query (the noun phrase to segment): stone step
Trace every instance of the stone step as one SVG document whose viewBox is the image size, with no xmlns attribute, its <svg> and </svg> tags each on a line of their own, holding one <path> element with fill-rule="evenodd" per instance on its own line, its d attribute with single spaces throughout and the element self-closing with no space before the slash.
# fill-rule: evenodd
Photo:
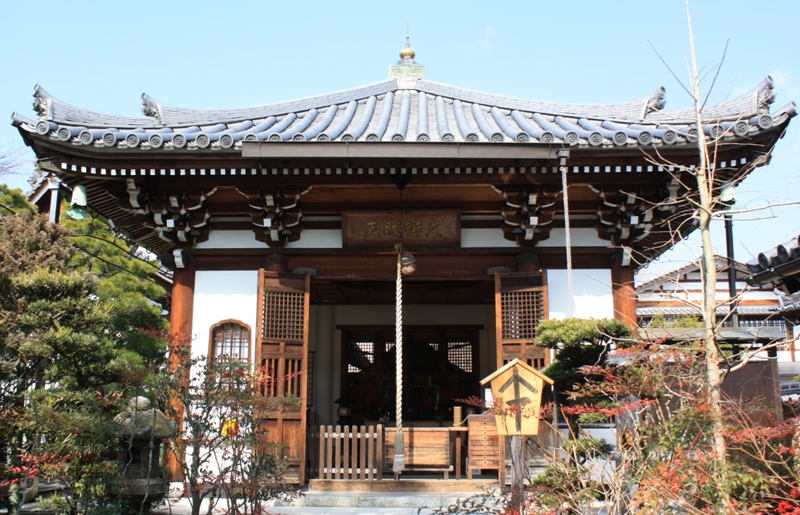
<svg viewBox="0 0 800 515">
<path fill-rule="evenodd" d="M 390 477 L 379 480 L 336 480 L 310 479 L 307 492 L 338 491 L 389 492 L 438 492 L 471 491 L 480 492 L 497 484 L 496 477 L 485 479 L 462 480 L 450 479 L 446 480 L 440 479 L 424 479 L 401 476 L 400 480 L 395 480 Z"/>
<path fill-rule="evenodd" d="M 396 508 L 424 508 L 437 509 L 455 504 L 459 501 L 485 492 L 497 486 L 497 479 L 471 480 L 450 480 L 404 479 L 397 481 L 390 479 L 366 481 L 356 480 L 324 480 L 314 479 L 310 481 L 307 489 L 300 492 L 298 497 L 290 501 L 276 501 L 275 506 L 341 507 Z"/>
<path fill-rule="evenodd" d="M 335 507 L 368 508 L 422 508 L 437 509 L 449 506 L 474 495 L 483 493 L 479 491 L 425 492 L 394 492 L 341 491 L 315 492 L 307 491 L 292 501 L 276 501 L 275 506 Z"/>
</svg>

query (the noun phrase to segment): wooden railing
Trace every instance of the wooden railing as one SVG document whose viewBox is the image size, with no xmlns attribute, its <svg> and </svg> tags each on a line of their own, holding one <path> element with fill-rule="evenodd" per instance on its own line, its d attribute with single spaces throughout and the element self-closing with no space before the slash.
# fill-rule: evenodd
<svg viewBox="0 0 800 515">
<path fill-rule="evenodd" d="M 382 425 L 372 426 L 330 426 L 320 426 L 319 439 L 319 470 L 318 475 L 319 479 L 354 480 L 358 479 L 377 480 L 382 480 L 384 460 L 384 430 Z"/>
</svg>

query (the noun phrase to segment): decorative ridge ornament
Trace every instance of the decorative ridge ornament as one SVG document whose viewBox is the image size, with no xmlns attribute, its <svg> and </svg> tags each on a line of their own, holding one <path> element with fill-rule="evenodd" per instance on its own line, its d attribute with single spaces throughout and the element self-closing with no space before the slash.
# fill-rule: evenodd
<svg viewBox="0 0 800 515">
<path fill-rule="evenodd" d="M 142 93 L 141 100 L 142 105 L 141 110 L 144 115 L 150 117 L 157 118 L 161 119 L 160 112 L 159 104 L 156 100 L 151 97 L 146 93 Z"/>
<path fill-rule="evenodd" d="M 52 119 L 52 96 L 48 93 L 38 84 L 35 85 L 33 93 L 34 98 L 33 103 L 33 108 L 41 118 L 48 119 Z"/>
<path fill-rule="evenodd" d="M 410 47 L 409 26 L 407 21 L 407 31 L 405 47 L 400 51 L 399 55 L 402 61 L 411 60 L 415 59 L 415 51 Z"/>
<path fill-rule="evenodd" d="M 645 119 L 648 114 L 655 111 L 659 111 L 663 110 L 666 104 L 666 89 L 662 86 L 649 96 L 644 102 L 643 112 L 641 118 Z"/>
<path fill-rule="evenodd" d="M 414 59 L 416 55 L 415 51 L 410 47 L 410 39 L 407 26 L 406 44 L 399 54 L 400 60 L 394 65 L 390 67 L 390 78 L 397 78 L 402 79 L 406 78 L 417 79 L 425 77 L 425 73 L 424 66 L 418 64 Z"/>
</svg>

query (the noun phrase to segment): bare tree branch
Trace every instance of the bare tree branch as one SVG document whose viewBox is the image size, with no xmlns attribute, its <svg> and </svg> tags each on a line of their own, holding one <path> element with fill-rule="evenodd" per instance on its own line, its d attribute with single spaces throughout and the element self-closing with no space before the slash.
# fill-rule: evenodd
<svg viewBox="0 0 800 515">
<path fill-rule="evenodd" d="M 656 55 L 661 61 L 673 77 L 684 90 L 687 94 L 692 95 L 691 91 L 686 87 L 673 71 L 654 46 L 650 40 L 648 40 L 648 43 L 651 47 Z"/>
</svg>

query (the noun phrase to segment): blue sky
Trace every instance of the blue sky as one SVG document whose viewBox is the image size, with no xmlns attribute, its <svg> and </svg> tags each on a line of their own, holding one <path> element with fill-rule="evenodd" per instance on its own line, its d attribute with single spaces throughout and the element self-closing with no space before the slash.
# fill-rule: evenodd
<svg viewBox="0 0 800 515">
<path fill-rule="evenodd" d="M 384 79 L 404 42 L 407 20 L 410 24 L 411 42 L 429 79 L 475 89 L 544 100 L 607 103 L 645 97 L 662 85 L 667 89 L 667 108 L 687 107 L 691 100 L 651 47 L 651 43 L 681 81 L 687 77 L 686 60 L 689 54 L 684 2 L 669 0 L 657 3 L 636 1 L 422 2 L 203 2 L 8 2 L 0 19 L 0 43 L 6 72 L 0 82 L 0 109 L 8 118 L 14 110 L 33 118 L 31 91 L 37 82 L 58 99 L 83 107 L 120 114 L 138 115 L 142 91 L 167 104 L 203 108 L 259 104 L 333 91 Z M 770 74 L 779 90 L 775 108 L 800 99 L 800 40 L 796 26 L 800 9 L 800 1 L 694 1 L 692 13 L 699 65 L 707 70 L 719 62 L 727 40 L 727 54 L 711 101 L 721 101 L 749 90 Z M 800 199 L 800 121 L 796 119 L 780 143 L 770 165 L 753 173 L 738 191 L 739 204 L 749 206 Z M 800 208 L 789 207 L 740 216 L 736 224 L 736 258 L 745 261 L 763 250 L 800 233 Z M 695 257 L 691 246 L 663 258 L 644 272 L 665 271 Z M 9 124 L 0 125 L 0 148 L 22 147 L 21 138 Z M 3 177 L 4 182 L 25 188 L 24 177 Z M 723 254 L 722 223 L 718 223 L 716 242 Z"/>
</svg>

